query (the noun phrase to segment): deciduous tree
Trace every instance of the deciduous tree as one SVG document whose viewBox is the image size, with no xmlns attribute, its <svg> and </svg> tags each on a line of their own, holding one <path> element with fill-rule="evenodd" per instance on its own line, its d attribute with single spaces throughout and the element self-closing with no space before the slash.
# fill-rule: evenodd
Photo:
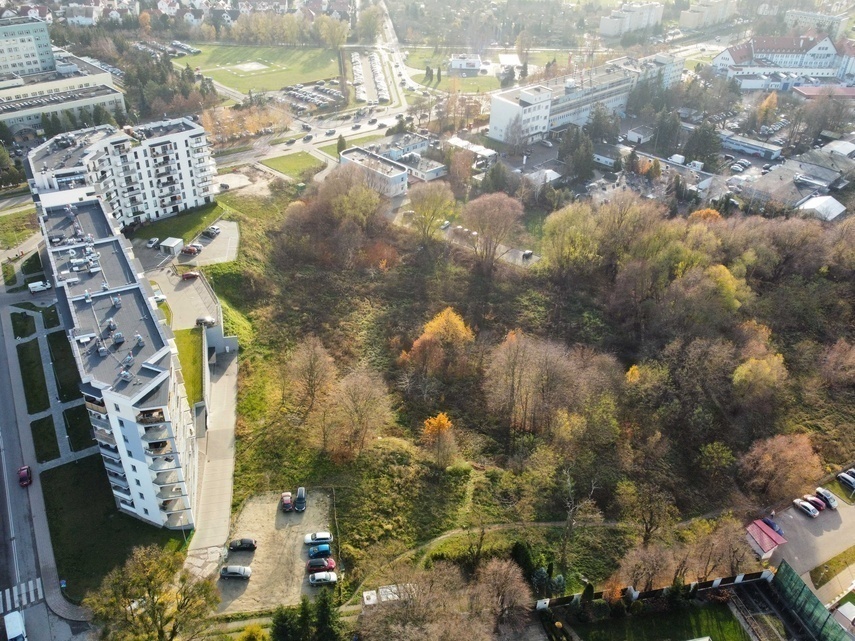
<svg viewBox="0 0 855 641">
<path fill-rule="evenodd" d="M 314 408 L 317 401 L 326 397 L 333 388 L 338 375 L 334 360 L 326 350 L 320 339 L 315 336 L 310 335 L 297 346 L 290 360 L 288 369 L 292 382 L 292 387 L 295 393 L 299 406 L 303 408 L 303 417 L 308 416 Z"/>
<path fill-rule="evenodd" d="M 514 629 L 520 629 L 526 620 L 526 616 L 531 607 L 532 593 L 520 567 L 512 560 L 491 559 L 478 573 L 476 580 L 475 599 L 483 613 L 493 618 L 496 632 L 501 624 L 507 625 Z"/>
<path fill-rule="evenodd" d="M 365 366 L 359 366 L 341 379 L 332 393 L 331 402 L 330 419 L 333 423 L 333 449 L 340 458 L 347 458 L 359 455 L 372 434 L 391 422 L 393 416 L 390 399 L 387 393 L 385 384 L 379 374 Z"/>
<path fill-rule="evenodd" d="M 501 246 L 520 228 L 523 211 L 523 207 L 519 201 L 503 193 L 494 193 L 480 196 L 466 205 L 463 216 L 465 224 L 478 234 L 470 239 L 482 272 L 487 275 L 492 274 L 496 262 L 508 249 Z"/>
<path fill-rule="evenodd" d="M 813 483 L 822 476 L 822 467 L 808 434 L 783 434 L 755 442 L 749 451 L 741 458 L 739 466 L 740 477 L 746 488 L 755 494 L 763 506 L 773 506 L 778 503 L 790 500 L 793 496 L 800 496 Z"/>
<path fill-rule="evenodd" d="M 433 454 L 437 466 L 444 469 L 452 462 L 456 451 L 456 444 L 453 429 L 453 425 L 446 413 L 442 412 L 425 420 L 423 426 L 422 438 Z"/>
<path fill-rule="evenodd" d="M 435 236 L 443 220 L 454 210 L 454 196 L 448 184 L 442 180 L 416 184 L 409 191 L 411 206 L 414 212 L 412 224 L 422 241 L 426 242 Z"/>
<path fill-rule="evenodd" d="M 622 518 L 640 530 L 642 546 L 647 546 L 656 534 L 667 529 L 676 522 L 679 517 L 679 512 L 674 503 L 674 498 L 668 493 L 648 484 L 637 484 L 631 481 L 621 481 L 618 485 L 616 491 L 616 499 L 621 511 Z"/>
</svg>

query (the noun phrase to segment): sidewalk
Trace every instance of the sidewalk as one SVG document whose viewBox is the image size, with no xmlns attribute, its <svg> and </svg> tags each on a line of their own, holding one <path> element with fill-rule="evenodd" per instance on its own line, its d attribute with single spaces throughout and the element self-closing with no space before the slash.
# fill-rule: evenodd
<svg viewBox="0 0 855 641">
<path fill-rule="evenodd" d="M 810 573 L 805 573 L 801 577 L 812 591 L 816 594 L 820 601 L 828 607 L 831 603 L 837 600 L 855 588 L 855 564 L 852 564 L 819 588 L 813 588 L 813 583 L 810 577 Z"/>
</svg>

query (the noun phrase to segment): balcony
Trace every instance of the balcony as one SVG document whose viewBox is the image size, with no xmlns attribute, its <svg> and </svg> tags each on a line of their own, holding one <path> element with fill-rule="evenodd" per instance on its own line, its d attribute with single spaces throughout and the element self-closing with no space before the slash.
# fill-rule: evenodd
<svg viewBox="0 0 855 641">
<path fill-rule="evenodd" d="M 106 406 L 101 403 L 92 402 L 87 400 L 85 403 L 85 407 L 92 412 L 105 415 L 107 414 Z"/>
<path fill-rule="evenodd" d="M 189 503 L 187 497 L 180 497 L 167 500 L 161 502 L 160 507 L 161 511 L 168 514 L 185 511 L 189 511 L 190 509 Z"/>
<path fill-rule="evenodd" d="M 186 529 L 191 527 L 189 512 L 178 512 L 169 515 L 164 524 L 165 527 L 169 529 Z"/>
<path fill-rule="evenodd" d="M 171 441 L 161 441 L 159 442 L 153 443 L 148 447 L 144 449 L 145 455 L 153 457 L 162 457 L 174 453 L 174 448 Z"/>
<path fill-rule="evenodd" d="M 120 474 L 124 474 L 124 470 L 119 460 L 115 460 L 107 456 L 102 452 L 102 458 L 104 462 L 105 467 L 108 471 L 112 471 Z"/>
<path fill-rule="evenodd" d="M 181 498 L 187 495 L 186 489 L 181 485 L 177 485 L 169 487 L 163 488 L 155 495 L 159 500 L 169 500 Z"/>
<path fill-rule="evenodd" d="M 166 471 L 158 472 L 153 480 L 154 484 L 161 487 L 184 482 L 178 469 Z"/>
<path fill-rule="evenodd" d="M 93 428 L 93 434 L 94 438 L 100 443 L 105 443 L 114 446 L 117 444 L 113 435 L 110 431 L 104 429 L 98 428 Z"/>
<path fill-rule="evenodd" d="M 142 412 L 138 413 L 135 420 L 138 424 L 149 425 L 166 422 L 165 413 L 161 410 L 151 412 Z"/>
<path fill-rule="evenodd" d="M 95 427 L 101 428 L 108 431 L 111 431 L 111 427 L 109 422 L 106 417 L 102 414 L 90 411 L 89 413 L 89 417 L 91 424 Z"/>
<path fill-rule="evenodd" d="M 147 443 L 151 443 L 163 441 L 174 438 L 174 434 L 172 433 L 171 426 L 167 425 L 163 425 L 156 427 L 147 429 L 142 437 L 143 442 Z"/>
<path fill-rule="evenodd" d="M 113 484 L 118 485 L 122 487 L 129 487 L 129 484 L 125 475 L 114 472 L 108 470 L 107 473 L 109 481 Z"/>
<path fill-rule="evenodd" d="M 149 466 L 149 469 L 154 472 L 160 472 L 178 469 L 180 465 L 178 454 L 172 453 L 172 455 L 166 456 L 156 456 Z M 171 449 L 171 442 L 170 444 L 170 451 Z"/>
<path fill-rule="evenodd" d="M 156 158 L 163 156 L 172 152 L 171 144 L 167 143 L 151 147 L 151 157 Z"/>
<path fill-rule="evenodd" d="M 191 138 L 190 145 L 191 148 L 206 147 L 208 143 L 204 136 L 199 137 Z"/>
</svg>

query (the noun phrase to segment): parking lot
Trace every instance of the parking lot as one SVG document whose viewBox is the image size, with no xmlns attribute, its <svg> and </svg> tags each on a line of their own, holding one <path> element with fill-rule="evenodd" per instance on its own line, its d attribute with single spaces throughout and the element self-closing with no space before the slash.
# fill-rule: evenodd
<svg viewBox="0 0 855 641">
<path fill-rule="evenodd" d="M 214 264 L 236 260 L 238 251 L 239 239 L 239 227 L 236 222 L 222 220 L 217 223 L 222 232 L 214 238 L 209 238 L 203 235 L 193 241 L 200 243 L 204 248 L 199 254 L 193 255 L 182 254 L 175 260 L 179 265 L 200 266 Z"/>
<path fill-rule="evenodd" d="M 313 532 L 329 530 L 329 498 L 325 493 L 309 489 L 307 511 L 285 513 L 278 509 L 279 494 L 269 493 L 256 496 L 247 501 L 239 516 L 230 538 L 250 538 L 258 540 L 255 552 L 230 552 L 225 565 L 249 565 L 253 574 L 248 581 L 234 579 L 218 581 L 222 601 L 219 608 L 220 613 L 246 612 L 297 604 L 302 596 L 316 593 L 318 589 L 309 587 L 305 566 L 308 559 L 308 547 L 302 542 L 305 535 Z"/>
</svg>

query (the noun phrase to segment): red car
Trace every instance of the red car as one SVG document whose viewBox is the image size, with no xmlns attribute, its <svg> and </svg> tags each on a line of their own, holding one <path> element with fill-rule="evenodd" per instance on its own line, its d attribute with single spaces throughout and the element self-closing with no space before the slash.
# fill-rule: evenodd
<svg viewBox="0 0 855 641">
<path fill-rule="evenodd" d="M 197 272 L 193 271 L 190 271 L 183 273 L 181 277 L 183 281 L 184 280 L 192 280 L 198 278 L 200 274 Z"/>
<path fill-rule="evenodd" d="M 281 495 L 281 509 L 286 512 L 289 512 L 293 510 L 294 506 L 291 492 L 283 492 Z"/>
<path fill-rule="evenodd" d="M 325 572 L 335 570 L 336 564 L 332 558 L 318 558 L 316 559 L 310 559 L 307 563 L 306 569 L 309 574 L 312 574 L 320 572 Z"/>
<path fill-rule="evenodd" d="M 26 487 L 32 484 L 32 474 L 30 466 L 25 465 L 18 469 L 18 475 L 19 485 L 22 487 Z"/>
<path fill-rule="evenodd" d="M 808 502 L 815 507 L 817 511 L 822 511 L 826 508 L 826 504 L 819 498 L 816 496 L 807 494 L 803 496 L 804 500 Z"/>
<path fill-rule="evenodd" d="M 199 250 L 195 247 L 189 245 L 184 247 L 183 247 L 181 251 L 184 254 L 195 255 L 199 253 Z"/>
</svg>

